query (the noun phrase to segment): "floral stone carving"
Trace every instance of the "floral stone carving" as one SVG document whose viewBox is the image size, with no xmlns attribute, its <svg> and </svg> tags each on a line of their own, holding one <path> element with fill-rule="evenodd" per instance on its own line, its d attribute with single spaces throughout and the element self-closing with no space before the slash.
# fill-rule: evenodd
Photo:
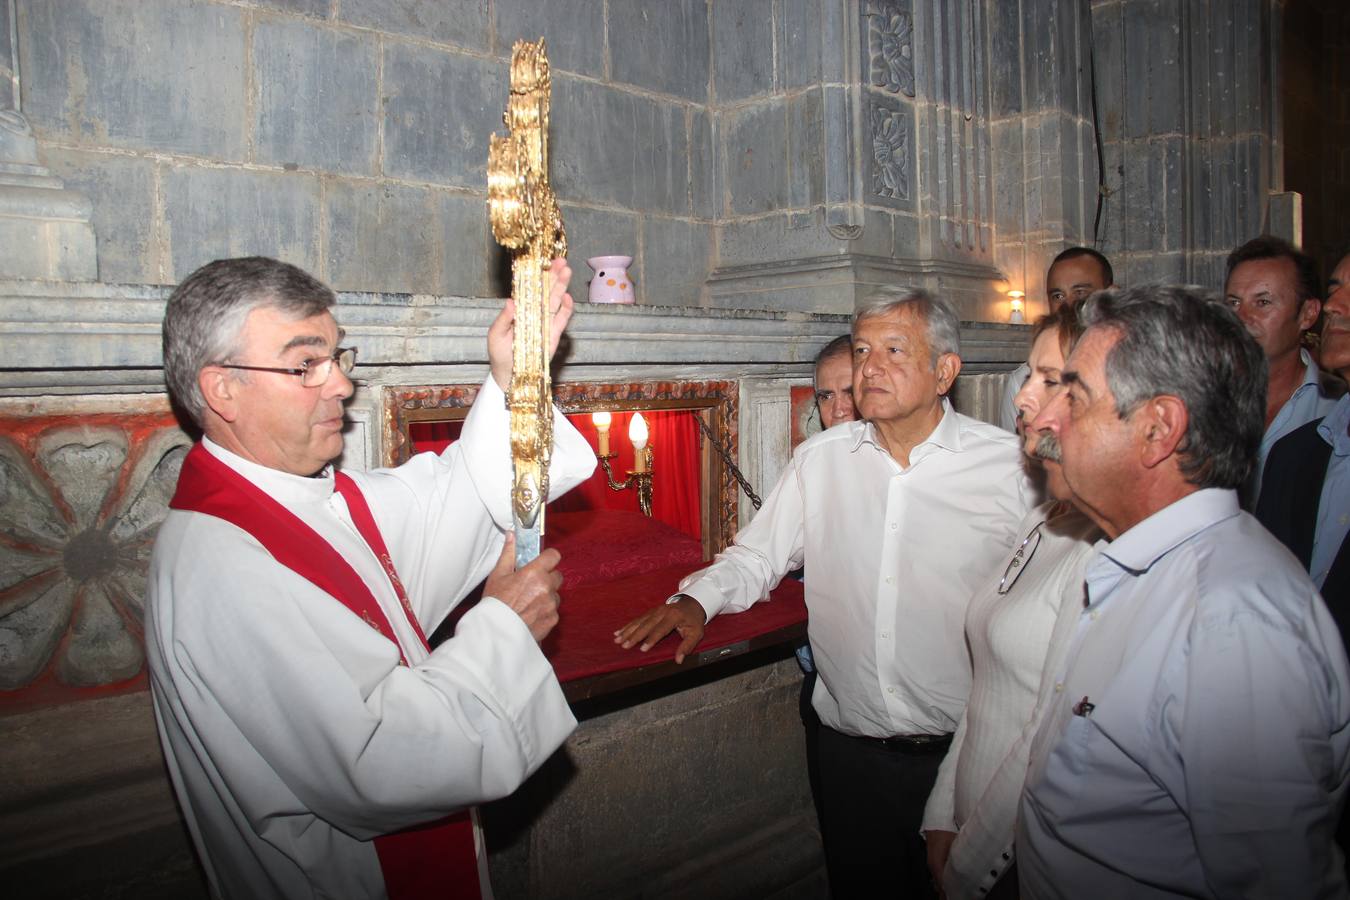
<svg viewBox="0 0 1350 900">
<path fill-rule="evenodd" d="M 120 417 L 95 415 L 76 422 L 69 416 L 35 429 L 30 421 L 6 422 L 0 438 L 0 691 L 22 688 L 50 672 L 61 685 L 81 687 L 124 681 L 143 668 L 143 601 L 148 561 L 156 530 L 166 513 L 190 439 L 166 415 Z"/>
<path fill-rule="evenodd" d="M 874 106 L 871 112 L 871 126 L 874 163 L 872 175 L 874 193 L 882 197 L 901 199 L 909 199 L 908 170 L 908 127 L 902 112 Z"/>
<path fill-rule="evenodd" d="M 902 93 L 909 97 L 915 97 L 915 86 L 912 39 L 913 35 L 911 12 L 901 10 L 897 4 L 883 0 L 869 0 L 864 14 L 867 24 L 867 40 L 871 84 L 894 93 Z"/>
</svg>

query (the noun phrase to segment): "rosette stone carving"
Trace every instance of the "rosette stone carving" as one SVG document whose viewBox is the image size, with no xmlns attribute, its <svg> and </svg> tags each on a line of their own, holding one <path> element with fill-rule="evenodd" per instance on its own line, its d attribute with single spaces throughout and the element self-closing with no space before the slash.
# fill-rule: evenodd
<svg viewBox="0 0 1350 900">
<path fill-rule="evenodd" d="M 874 164 L 872 174 L 873 190 L 878 196 L 895 199 L 909 199 L 908 164 L 908 126 L 902 112 L 874 106 L 871 115 L 871 126 Z"/>
<path fill-rule="evenodd" d="M 881 0 L 868 0 L 864 14 L 867 25 L 867 41 L 871 84 L 894 93 L 901 93 L 911 98 L 915 96 L 915 85 L 913 51 L 913 22 L 911 13 L 900 8 L 898 4 Z"/>
<path fill-rule="evenodd" d="M 110 424 L 60 424 L 34 435 L 0 435 L 0 691 L 22 688 L 50 671 L 61 685 L 84 687 L 121 681 L 138 674 L 143 664 L 143 603 L 147 566 L 156 528 L 165 516 L 190 439 L 174 426 L 161 427 L 147 433 Z"/>
</svg>

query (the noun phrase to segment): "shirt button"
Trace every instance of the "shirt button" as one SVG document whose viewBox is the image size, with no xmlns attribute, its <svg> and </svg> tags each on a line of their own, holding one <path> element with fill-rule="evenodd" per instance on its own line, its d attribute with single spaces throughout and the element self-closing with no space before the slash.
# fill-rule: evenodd
<svg viewBox="0 0 1350 900">
<path fill-rule="evenodd" d="M 894 522 L 891 522 L 889 526 L 892 531 L 896 531 L 898 528 L 898 523 Z"/>
<path fill-rule="evenodd" d="M 894 585 L 894 576 L 887 576 L 885 580 L 888 585 Z"/>
<path fill-rule="evenodd" d="M 1094 621 L 1098 618 L 1098 610 L 1093 610 L 1090 614 L 1090 619 Z"/>
<path fill-rule="evenodd" d="M 880 637 L 884 639 L 889 639 L 890 635 L 889 631 L 881 631 Z"/>
<path fill-rule="evenodd" d="M 1062 692 L 1064 688 L 1063 682 L 1057 682 L 1054 689 L 1056 693 Z"/>
<path fill-rule="evenodd" d="M 895 692 L 895 687 L 893 686 L 888 686 L 887 690 L 889 694 L 894 694 Z"/>
</svg>

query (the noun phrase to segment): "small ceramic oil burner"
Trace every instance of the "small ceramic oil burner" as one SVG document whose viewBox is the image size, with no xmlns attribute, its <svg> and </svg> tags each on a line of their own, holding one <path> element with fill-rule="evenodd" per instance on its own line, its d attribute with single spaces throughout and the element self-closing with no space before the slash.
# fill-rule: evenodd
<svg viewBox="0 0 1350 900">
<path fill-rule="evenodd" d="M 593 303 L 610 303 L 633 304 L 635 300 L 633 284 L 626 269 L 632 262 L 632 256 L 599 256 L 587 259 L 588 265 L 596 272 L 589 284 L 589 301 Z"/>
</svg>

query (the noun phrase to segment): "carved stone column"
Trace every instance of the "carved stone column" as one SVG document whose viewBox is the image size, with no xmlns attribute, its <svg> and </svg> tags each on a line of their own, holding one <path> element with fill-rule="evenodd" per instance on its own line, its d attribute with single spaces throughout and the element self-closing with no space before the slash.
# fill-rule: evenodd
<svg viewBox="0 0 1350 900">
<path fill-rule="evenodd" d="M 0 278 L 72 280 L 97 280 L 97 244 L 91 220 L 92 204 L 83 194 L 69 190 L 39 162 L 35 137 L 21 110 L 21 86 L 15 0 L 0 0 L 0 157 Z"/>
<path fill-rule="evenodd" d="M 752 209 L 756 217 L 720 222 L 719 254 L 723 262 L 709 280 L 709 295 L 714 305 L 783 307 L 824 312 L 848 312 L 879 284 L 922 285 L 953 299 L 964 319 L 997 319 L 1001 273 L 993 266 L 991 148 L 984 52 L 986 29 L 981 4 L 955 4 L 938 0 L 820 0 L 812 5 L 814 44 L 794 52 L 818 56 L 813 83 L 788 83 L 787 170 L 801 170 L 806 185 L 786 214 Z M 799 127 L 792 103 L 808 104 L 819 92 L 819 118 Z M 727 146 L 728 163 L 747 163 L 743 148 Z M 801 163 L 814 155 L 815 165 Z"/>
</svg>

